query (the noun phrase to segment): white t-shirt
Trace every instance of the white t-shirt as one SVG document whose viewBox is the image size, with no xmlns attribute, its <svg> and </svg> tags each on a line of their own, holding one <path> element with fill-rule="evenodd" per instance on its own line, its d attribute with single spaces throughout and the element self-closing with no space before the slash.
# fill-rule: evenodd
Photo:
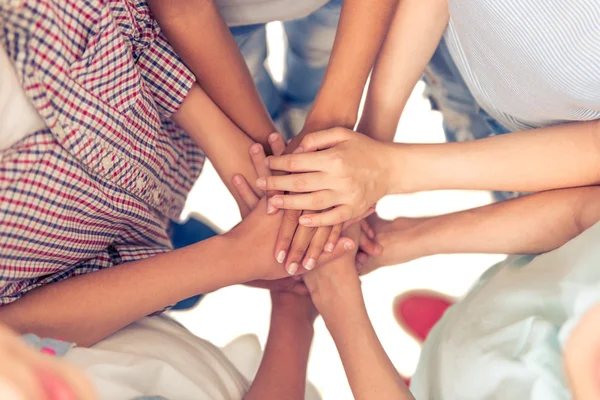
<svg viewBox="0 0 600 400">
<path fill-rule="evenodd" d="M 29 134 L 45 128 L 45 124 L 33 106 L 27 98 L 20 84 L 20 81 L 4 47 L 0 46 L 0 150 L 8 148 Z"/>
<path fill-rule="evenodd" d="M 295 19 L 304 17 L 315 11 L 328 2 L 328 0 L 217 0 L 217 4 L 224 19 L 228 26 L 235 26 L 248 25 Z"/>
<path fill-rule="evenodd" d="M 68 351 L 64 358 L 69 362 L 81 368 L 92 381 L 101 399 L 112 400 L 129 400 L 142 396 L 161 396 L 170 400 L 200 399 L 213 400 L 241 399 L 249 387 L 249 379 L 241 374 L 238 369 L 226 356 L 223 350 L 196 336 L 167 316 L 161 315 L 142 319 L 121 330 L 90 348 L 74 348 Z M 246 353 L 243 358 L 258 366 L 261 356 L 260 345 L 256 339 L 254 349 L 237 349 L 238 353 L 242 352 Z"/>
<path fill-rule="evenodd" d="M 450 20 L 446 36 L 449 50 L 467 85 L 480 106 L 506 127 L 514 131 L 548 126 L 574 121 L 587 121 L 600 119 L 600 2 L 596 0 L 449 0 Z"/>
</svg>

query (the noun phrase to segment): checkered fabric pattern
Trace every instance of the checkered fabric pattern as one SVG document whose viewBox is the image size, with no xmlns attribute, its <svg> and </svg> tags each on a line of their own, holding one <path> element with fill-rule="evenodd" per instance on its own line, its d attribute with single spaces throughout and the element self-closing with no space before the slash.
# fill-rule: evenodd
<svg viewBox="0 0 600 400">
<path fill-rule="evenodd" d="M 11 303 L 27 291 L 42 285 L 168 251 L 172 247 L 166 231 L 169 218 L 177 219 L 183 207 L 186 196 L 201 170 L 204 155 L 191 139 L 168 119 L 177 110 L 195 79 L 169 46 L 144 1 L 58 0 L 2 0 L 0 4 L 0 44 L 5 47 L 15 66 L 25 92 L 45 121 L 48 129 L 30 135 L 7 150 L 0 151 L 0 304 Z"/>
</svg>

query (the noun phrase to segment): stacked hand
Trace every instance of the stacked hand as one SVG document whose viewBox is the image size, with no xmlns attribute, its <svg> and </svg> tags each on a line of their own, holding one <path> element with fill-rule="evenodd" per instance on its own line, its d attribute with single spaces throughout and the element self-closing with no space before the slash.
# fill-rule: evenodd
<svg viewBox="0 0 600 400">
<path fill-rule="evenodd" d="M 284 263 L 289 274 L 294 275 L 298 270 L 301 263 L 307 271 L 313 269 L 322 251 L 331 252 L 343 229 L 355 222 L 360 221 L 374 211 L 374 205 L 385 193 L 385 164 L 382 160 L 382 144 L 345 129 L 337 128 L 298 137 L 287 147 L 287 153 L 294 149 L 293 153 L 281 156 L 281 152 L 273 150 L 274 157 L 263 160 L 258 153 L 256 163 L 263 163 L 257 182 L 258 187 L 269 192 L 268 213 L 274 213 L 280 208 L 286 209 L 275 247 L 275 257 L 279 263 Z M 373 240 L 375 235 L 366 222 L 361 222 L 363 230 L 360 240 L 367 254 L 376 255 L 382 250 Z M 377 148 L 369 149 L 370 158 L 361 154 L 364 140 Z M 294 173 L 292 175 L 272 176 L 271 169 Z M 306 153 L 335 145 L 334 149 L 318 152 Z M 282 195 L 284 191 L 303 194 Z M 324 210 L 335 207 L 322 213 L 306 210 Z M 272 135 L 269 142 L 274 143 L 277 135 Z M 358 183 L 360 190 L 354 188 Z"/>
</svg>

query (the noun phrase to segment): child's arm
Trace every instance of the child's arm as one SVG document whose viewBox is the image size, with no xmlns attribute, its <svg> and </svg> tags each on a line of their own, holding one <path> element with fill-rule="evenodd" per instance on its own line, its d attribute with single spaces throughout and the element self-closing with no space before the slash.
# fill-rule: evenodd
<svg viewBox="0 0 600 400">
<path fill-rule="evenodd" d="M 257 176 L 248 151 L 254 142 L 247 136 L 230 120 L 198 85 L 194 84 L 180 108 L 173 117 L 174 121 L 187 132 L 203 151 L 212 163 L 215 169 L 235 199 L 243 216 L 250 211 L 240 197 L 232 182 L 234 174 L 240 174 L 246 177 L 248 181 L 254 183 Z"/>
<path fill-rule="evenodd" d="M 226 115 L 244 132 L 257 142 L 266 145 L 268 135 L 276 130 L 262 102 L 249 71 L 234 39 L 222 18 L 213 0 L 147 0 L 149 5 L 162 30 L 175 50 L 195 75 L 200 85 Z"/>
<path fill-rule="evenodd" d="M 272 309 L 270 330 L 262 360 L 259 369 L 245 400 L 258 399 L 278 399 L 301 400 L 305 398 L 306 378 L 306 372 L 311 344 L 314 332 L 313 325 L 316 313 L 310 297 L 281 292 L 271 292 Z"/>
<path fill-rule="evenodd" d="M 359 263 L 368 265 L 366 272 L 383 265 L 394 265 L 427 255 L 458 253 L 531 254 L 538 254 L 556 249 L 600 221 L 600 187 L 592 186 L 580 188 L 566 189 L 544 192 L 464 211 L 433 217 L 414 219 L 400 218 L 392 222 L 380 224 L 375 228 L 377 237 L 384 250 L 382 256 L 369 260 L 363 256 Z"/>
<path fill-rule="evenodd" d="M 279 279 L 287 275 L 271 257 L 272 246 L 282 215 L 266 216 L 264 199 L 255 210 L 247 216 L 245 220 L 227 234 L 211 238 L 193 245 L 167 253 L 67 279 L 37 288 L 10 304 L 0 307 L 0 322 L 21 333 L 34 333 L 43 337 L 56 337 L 85 346 L 91 345 L 131 323 L 145 316 L 198 293 L 206 293 L 227 286 L 260 279 Z M 341 240 L 333 255 L 324 255 L 318 262 L 323 263 L 344 252 L 344 244 Z"/>
<path fill-rule="evenodd" d="M 446 27 L 449 18 L 447 0 L 400 0 L 392 23 L 376 62 L 371 76 L 366 100 L 361 118 L 358 127 L 359 131 L 377 140 L 384 141 L 393 141 L 400 117 L 414 87 L 432 56 L 439 42 Z"/>
<path fill-rule="evenodd" d="M 381 0 L 377 1 L 363 0 L 344 0 L 341 12 L 335 40 L 331 55 L 321 87 L 309 114 L 307 120 L 300 136 L 305 133 L 337 126 L 342 126 L 352 129 L 356 123 L 360 102 L 368 77 L 389 27 L 399 0 Z M 291 142 L 290 151 L 294 149 L 300 139 Z"/>
<path fill-rule="evenodd" d="M 359 399 L 412 399 L 411 395 L 380 343 L 367 314 L 353 258 L 351 253 L 306 274 L 304 280 L 315 305 L 322 316 L 339 352 L 354 398 Z"/>
</svg>

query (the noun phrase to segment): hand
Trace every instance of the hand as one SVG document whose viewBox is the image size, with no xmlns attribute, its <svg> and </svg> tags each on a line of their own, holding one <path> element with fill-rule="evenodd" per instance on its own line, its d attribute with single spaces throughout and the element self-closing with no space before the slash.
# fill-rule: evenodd
<svg viewBox="0 0 600 400">
<path fill-rule="evenodd" d="M 250 156 L 258 177 L 262 177 L 271 176 L 271 171 L 266 164 L 265 158 L 265 152 L 263 147 L 260 143 L 256 143 L 249 147 Z M 282 137 L 279 133 L 273 133 L 268 136 L 268 140 L 272 155 L 280 156 L 285 149 L 286 145 Z M 246 194 L 246 200 L 255 198 L 256 202 L 266 194 L 260 190 L 254 190 L 249 186 L 241 188 L 244 190 L 250 190 L 250 193 Z M 250 208 L 246 201 L 243 198 L 240 207 L 240 214 L 244 219 L 254 207 Z M 269 197 L 278 194 L 282 193 L 277 191 L 267 192 L 268 199 Z M 269 215 L 273 213 L 277 210 L 268 210 Z"/>
<path fill-rule="evenodd" d="M 0 399 L 33 399 L 62 400 L 91 400 L 97 398 L 90 383 L 81 372 L 61 360 L 36 352 L 21 341 L 19 337 L 7 328 L 0 326 L 0 382 Z"/>
<path fill-rule="evenodd" d="M 328 318 L 330 312 L 335 312 L 335 308 L 341 307 L 340 302 L 347 306 L 355 304 L 356 300 L 362 299 L 362 294 L 360 290 L 360 281 L 354 263 L 355 251 L 349 251 L 340 257 L 327 263 L 316 269 L 305 274 L 303 279 L 319 312 L 324 315 L 324 318 Z M 361 229 L 355 225 L 345 230 L 343 234 L 356 241 Z"/>
<path fill-rule="evenodd" d="M 387 160 L 388 148 L 386 144 L 371 139 L 363 135 L 341 127 L 328 130 L 307 134 L 302 140 L 295 154 L 267 158 L 270 169 L 294 173 L 292 175 L 267 177 L 257 180 L 257 186 L 262 189 L 296 192 L 303 194 L 278 195 L 271 198 L 270 202 L 274 207 L 292 210 L 322 210 L 332 207 L 336 208 L 323 213 L 303 215 L 299 220 L 301 226 L 316 227 L 336 224 L 363 217 L 376 202 L 388 193 L 389 183 L 387 167 L 391 164 Z"/>
<path fill-rule="evenodd" d="M 298 227 L 298 219 L 303 211 L 291 210 L 286 210 L 283 215 L 283 221 L 276 240 L 274 255 L 276 260 L 280 263 L 285 263 L 285 267 L 288 274 L 293 275 L 298 272 L 300 261 L 306 270 L 312 270 L 323 251 L 331 253 L 339 239 L 343 226 L 339 224 L 332 227 L 321 227 L 317 228 L 303 227 Z M 271 175 L 269 169 L 264 162 L 264 155 L 256 144 L 251 154 L 259 180 Z M 299 136 L 293 139 L 286 151 L 290 151 L 303 136 Z M 267 213 L 271 214 L 278 211 L 272 206 L 267 209 Z"/>
<path fill-rule="evenodd" d="M 274 233 L 272 226 L 278 226 L 281 222 L 281 214 L 269 218 L 265 218 L 266 203 L 266 199 L 259 200 L 259 199 L 243 176 L 239 175 L 234 175 L 233 180 L 234 186 L 242 200 L 249 209 L 253 210 L 244 221 L 230 232 L 230 236 L 236 236 L 241 240 L 245 240 L 251 242 L 247 245 L 249 250 L 257 250 L 265 248 L 265 243 L 270 243 L 268 237 Z M 327 254 L 320 254 L 317 260 L 320 262 L 325 262 L 337 257 L 345 251 L 352 249 L 356 246 L 353 241 L 348 239 L 338 241 L 332 252 Z M 263 151 L 254 151 L 251 149 L 250 154 L 256 169 L 259 176 L 264 175 L 269 173 L 268 168 L 265 168 Z M 267 268 L 265 279 L 275 279 L 284 277 L 280 271 L 277 272 Z M 275 142 L 277 147 L 279 140 L 272 135 L 269 139 L 271 143 Z M 257 282 L 255 286 L 265 287 L 266 283 Z M 280 151 L 275 146 L 272 151 Z M 291 284 L 293 280 L 288 280 L 286 284 Z M 256 143 L 253 148 L 257 146 L 262 147 Z M 269 255 L 267 259 L 273 259 Z M 267 286 L 271 287 L 271 283 Z M 260 205 L 261 202 L 265 204 Z"/>
<path fill-rule="evenodd" d="M 404 263 L 418 258 L 427 254 L 423 245 L 423 241 L 418 229 L 419 225 L 428 220 L 430 218 L 398 218 L 392 221 L 383 220 L 378 216 L 374 214 L 367 218 L 368 224 L 373 228 L 376 240 L 380 251 L 368 246 L 363 249 L 362 243 L 360 251 L 356 254 L 356 268 L 360 275 L 364 275 L 384 266 L 389 266 Z"/>
</svg>

